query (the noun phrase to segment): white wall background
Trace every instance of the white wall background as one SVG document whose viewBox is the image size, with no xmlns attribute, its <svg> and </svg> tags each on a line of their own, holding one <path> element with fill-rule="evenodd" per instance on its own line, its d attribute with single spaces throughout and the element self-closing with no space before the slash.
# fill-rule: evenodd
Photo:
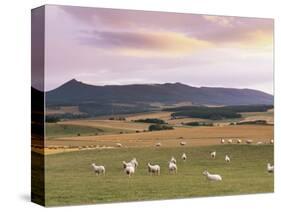
<svg viewBox="0 0 281 212">
<path fill-rule="evenodd" d="M 280 100 L 280 89 L 281 31 L 280 1 L 274 0 L 181 0 L 168 1 L 164 0 L 85 0 L 81 1 L 75 0 L 51 0 L 47 1 L 39 0 L 10 0 L 1 2 L 0 11 L 0 105 L 0 128 L 1 132 L 0 141 L 0 155 L 1 159 L 0 174 L 0 211 L 8 211 L 13 210 L 28 211 L 43 210 L 43 208 L 34 204 L 29 201 L 30 185 L 30 9 L 45 4 L 58 4 L 131 9 L 211 14 L 220 15 L 229 15 L 255 17 L 264 17 L 275 18 L 275 115 L 276 119 L 275 132 L 275 163 L 276 167 L 275 180 L 275 194 L 253 195 L 226 197 L 201 198 L 177 200 L 130 203 L 53 208 L 52 211 L 94 211 L 142 211 L 149 210 L 174 211 L 178 210 L 191 211 L 205 211 L 209 209 L 213 211 L 262 211 L 277 211 L 281 195 L 280 182 L 280 129 Z"/>
</svg>

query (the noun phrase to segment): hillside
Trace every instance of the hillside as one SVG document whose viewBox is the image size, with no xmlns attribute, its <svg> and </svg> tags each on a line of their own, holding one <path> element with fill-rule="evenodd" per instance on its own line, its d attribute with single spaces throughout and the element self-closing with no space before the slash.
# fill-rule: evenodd
<svg viewBox="0 0 281 212">
<path fill-rule="evenodd" d="M 269 94 L 256 90 L 248 89 L 220 88 L 206 87 L 194 87 L 179 83 L 149 84 L 117 85 L 96 86 L 83 83 L 76 80 L 72 79 L 59 87 L 46 93 L 46 100 L 47 106 L 78 105 L 81 111 L 91 114 L 111 114 L 113 109 L 117 113 L 139 112 L 156 109 L 150 104 L 155 103 L 160 103 L 164 105 L 171 105 L 183 102 L 190 102 L 194 105 L 235 105 L 268 104 L 273 104 L 273 96 Z"/>
</svg>

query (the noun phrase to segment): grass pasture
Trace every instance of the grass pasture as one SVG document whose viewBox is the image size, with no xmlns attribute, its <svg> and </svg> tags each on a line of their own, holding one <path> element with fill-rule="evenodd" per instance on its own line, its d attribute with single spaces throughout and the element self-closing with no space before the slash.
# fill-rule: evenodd
<svg viewBox="0 0 281 212">
<path fill-rule="evenodd" d="M 274 122 L 274 113 L 273 109 L 271 110 L 266 111 L 268 112 L 254 112 L 242 113 L 243 121 L 251 121 L 260 120 L 264 120 L 271 124 L 275 123 Z"/>
<path fill-rule="evenodd" d="M 75 125 L 71 125 L 52 123 L 48 123 L 46 126 L 46 134 L 48 138 L 52 138 L 64 136 L 64 137 L 73 136 L 77 136 L 78 132 L 81 135 L 94 135 L 99 133 L 103 133 L 105 132 L 103 129 L 86 126 Z"/>
<path fill-rule="evenodd" d="M 76 135 L 85 136 L 94 136 L 101 135 L 118 134 L 121 132 L 126 132 L 124 133 L 133 132 L 125 129 L 112 128 L 109 126 L 107 127 L 103 125 L 93 125 L 89 124 L 89 125 L 81 123 L 74 124 L 77 122 L 60 122 L 58 123 L 47 123 L 46 126 L 46 134 L 48 139 L 52 139 L 62 137 L 79 137 Z"/>
<path fill-rule="evenodd" d="M 61 122 L 63 124 L 72 125 L 76 125 L 93 127 L 102 128 L 106 128 L 109 130 L 113 130 L 118 131 L 116 130 L 122 131 L 122 130 L 126 132 L 134 132 L 137 130 L 141 131 L 143 130 L 147 130 L 149 125 L 150 124 L 144 123 L 138 123 L 125 121 L 107 120 L 95 120 L 88 119 L 84 120 L 72 120 Z"/>
<path fill-rule="evenodd" d="M 266 166 L 267 162 L 273 163 L 273 145 L 235 145 L 224 145 L 197 147 L 143 148 L 127 148 L 95 150 L 89 150 L 63 153 L 45 156 L 46 174 L 45 173 L 46 197 L 46 205 L 48 206 L 98 203 L 164 199 L 224 195 L 229 195 L 273 192 L 274 188 L 274 182 L 273 175 L 266 173 Z M 139 162 L 139 167 L 133 177 L 129 178 L 123 174 L 121 161 L 130 159 L 135 156 Z M 161 167 L 161 176 L 148 176 L 146 162 L 158 163 Z M 223 182 L 208 182 L 202 174 L 203 170 L 207 169 L 212 173 L 222 174 Z M 178 175 L 172 175 L 168 173 L 167 164 L 172 155 L 178 160 Z M 106 176 L 95 176 L 91 168 L 93 162 L 106 166 Z M 180 157 L 183 152 L 187 153 L 190 158 L 185 162 L 181 161 Z M 209 156 L 209 151 L 217 150 L 217 158 L 213 160 Z M 232 159 L 230 164 L 226 164 L 224 160 L 225 153 L 228 153 Z"/>
</svg>

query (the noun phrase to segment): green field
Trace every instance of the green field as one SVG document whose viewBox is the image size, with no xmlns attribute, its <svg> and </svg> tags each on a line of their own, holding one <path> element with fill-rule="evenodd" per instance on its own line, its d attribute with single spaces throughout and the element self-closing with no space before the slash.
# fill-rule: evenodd
<svg viewBox="0 0 281 212">
<path fill-rule="evenodd" d="M 198 147 L 148 148 L 144 148 L 89 150 L 49 155 L 45 156 L 46 174 L 45 172 L 46 198 L 46 206 L 99 203 L 127 201 L 150 200 L 206 196 L 227 195 L 273 192 L 274 188 L 274 179 L 272 174 L 268 174 L 266 170 L 266 165 L 268 162 L 273 163 L 273 145 L 218 145 L 220 146 Z M 125 160 L 127 161 L 135 157 L 139 162 L 139 167 L 133 177 L 129 178 L 123 174 L 121 161 Z M 158 163 L 161 167 L 161 176 L 148 176 L 146 162 Z M 206 168 L 212 173 L 220 174 L 223 178 L 223 182 L 208 182 L 202 174 Z M 167 167 L 168 161 L 174 155 L 178 161 L 178 175 L 169 175 Z M 106 169 L 106 176 L 95 176 L 90 165 L 93 163 L 105 165 Z M 181 161 L 180 156 L 184 151 L 191 157 L 185 162 Z M 217 158 L 213 160 L 209 158 L 209 151 L 217 150 Z M 225 153 L 229 154 L 232 160 L 228 165 L 224 160 Z M 36 167 L 33 167 L 33 171 L 36 172 Z"/>
<path fill-rule="evenodd" d="M 47 138 L 67 137 L 70 136 L 78 136 L 79 133 L 81 137 L 82 136 L 86 136 L 103 135 L 108 134 L 119 133 L 120 130 L 116 129 L 105 128 L 99 127 L 100 128 L 88 126 L 74 125 L 66 124 L 48 123 L 46 126 L 46 132 Z"/>
</svg>

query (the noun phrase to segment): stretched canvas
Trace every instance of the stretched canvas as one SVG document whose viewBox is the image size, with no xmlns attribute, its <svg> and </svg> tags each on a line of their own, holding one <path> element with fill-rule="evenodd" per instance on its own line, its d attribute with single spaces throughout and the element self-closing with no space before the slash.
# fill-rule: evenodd
<svg viewBox="0 0 281 212">
<path fill-rule="evenodd" d="M 274 192 L 274 141 L 273 50 L 274 19 L 129 10 L 50 5 L 46 5 L 31 10 L 32 28 L 32 166 L 32 201 L 45 206 L 55 206 L 153 200 L 214 196 L 268 193 Z"/>
</svg>

